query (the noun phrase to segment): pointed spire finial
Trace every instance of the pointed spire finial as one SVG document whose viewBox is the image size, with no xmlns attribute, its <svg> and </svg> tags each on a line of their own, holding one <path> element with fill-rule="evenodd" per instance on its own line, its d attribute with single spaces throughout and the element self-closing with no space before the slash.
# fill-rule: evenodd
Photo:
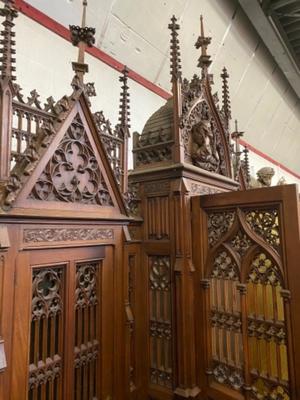
<svg viewBox="0 0 300 400">
<path fill-rule="evenodd" d="M 181 63 L 180 54 L 180 50 L 178 36 L 178 32 L 176 32 L 180 29 L 180 25 L 177 22 L 175 15 L 173 15 L 171 19 L 171 23 L 168 26 L 171 32 L 170 48 L 171 72 L 171 82 L 180 81 L 181 81 L 181 66 L 180 61 Z"/>
<path fill-rule="evenodd" d="M 250 184 L 250 166 L 249 159 L 248 155 L 249 151 L 247 146 L 246 145 L 243 151 L 244 155 L 243 166 L 245 176 L 247 185 L 248 188 Z"/>
<path fill-rule="evenodd" d="M 14 26 L 13 20 L 18 16 L 18 14 L 15 8 L 15 0 L 4 0 L 4 8 L 0 8 L 0 15 L 5 18 L 2 24 L 4 26 L 4 30 L 0 32 L 2 37 L 0 41 L 1 46 L 0 51 L 2 55 L 0 60 L 1 62 L 0 71 L 1 69 L 1 78 L 3 79 L 7 78 L 8 79 L 14 80 L 16 79 L 13 73 L 16 69 L 14 65 L 16 60 L 15 61 L 14 54 L 17 52 L 14 48 L 15 44 L 15 40 L 13 39 L 15 36 L 15 32 L 11 31 Z"/>
<path fill-rule="evenodd" d="M 74 46 L 78 46 L 79 51 L 78 52 L 78 58 L 77 62 L 72 62 L 73 69 L 78 77 L 81 84 L 83 84 L 83 77 L 86 72 L 88 72 L 88 66 L 85 62 L 85 53 L 86 47 L 92 47 L 95 42 L 95 28 L 86 27 L 86 18 L 87 0 L 83 0 L 83 7 L 81 27 L 74 25 L 70 25 L 69 27 L 71 34 L 71 41 Z"/>
<path fill-rule="evenodd" d="M 119 115 L 119 123 L 124 133 L 124 135 L 128 135 L 129 137 L 130 119 L 130 95 L 128 91 L 129 88 L 127 84 L 128 80 L 129 69 L 125 65 L 122 71 L 122 75 L 119 78 L 119 80 L 122 84 L 121 88 L 122 90 L 120 94 Z"/>
<path fill-rule="evenodd" d="M 231 107 L 229 90 L 228 81 L 229 75 L 226 68 L 224 67 L 222 71 L 221 77 L 222 79 L 222 99 L 223 103 L 222 108 L 226 121 L 227 129 L 229 126 L 229 122 L 231 119 Z"/>
<path fill-rule="evenodd" d="M 204 32 L 203 16 L 201 14 L 200 19 L 200 35 L 197 40 L 195 44 L 196 49 L 202 48 L 201 49 L 201 54 L 198 60 L 198 67 L 200 67 L 202 71 L 202 77 L 204 77 L 207 73 L 209 67 L 212 61 L 210 60 L 211 56 L 207 54 L 207 50 L 208 46 L 211 42 L 211 38 L 209 37 L 205 37 Z"/>
</svg>

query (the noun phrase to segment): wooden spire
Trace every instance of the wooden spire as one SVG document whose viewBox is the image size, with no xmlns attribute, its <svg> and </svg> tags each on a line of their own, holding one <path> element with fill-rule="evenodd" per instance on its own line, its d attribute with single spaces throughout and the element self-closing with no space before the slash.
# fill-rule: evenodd
<svg viewBox="0 0 300 400">
<path fill-rule="evenodd" d="M 231 119 L 231 107 L 228 82 L 229 75 L 226 68 L 224 67 L 222 71 L 221 77 L 222 79 L 222 103 L 223 101 L 222 109 L 224 113 L 226 122 L 227 128 L 229 127 L 229 122 Z"/>
<path fill-rule="evenodd" d="M 244 132 L 240 132 L 238 129 L 238 122 L 239 121 L 235 120 L 235 130 L 232 134 L 231 136 L 232 138 L 235 142 L 235 148 L 234 153 L 235 157 L 234 168 L 236 177 L 238 175 L 241 163 L 240 157 L 242 153 L 240 149 L 240 138 L 243 136 Z"/>
<path fill-rule="evenodd" d="M 171 82 L 181 81 L 181 77 L 180 50 L 178 36 L 178 32 L 177 32 L 180 28 L 180 27 L 175 16 L 173 15 L 171 19 L 171 23 L 168 26 L 171 32 L 170 48 L 171 72 Z"/>
<path fill-rule="evenodd" d="M 129 88 L 127 84 L 128 80 L 128 75 L 129 71 L 126 65 L 122 71 L 122 75 L 119 78 L 119 80 L 122 84 L 121 88 L 122 90 L 120 94 L 119 115 L 119 123 L 122 128 L 125 136 L 125 134 L 129 135 L 130 121 L 130 95 L 128 91 Z"/>
<path fill-rule="evenodd" d="M 248 188 L 250 184 L 250 166 L 249 159 L 248 155 L 249 151 L 247 146 L 246 145 L 243 151 L 244 155 L 243 165 L 246 181 Z"/>
<path fill-rule="evenodd" d="M 182 114 L 182 103 L 181 86 L 182 82 L 180 58 L 180 48 L 179 44 L 178 33 L 180 26 L 177 22 L 175 15 L 173 15 L 170 23 L 168 26 L 171 32 L 170 47 L 170 64 L 171 76 L 173 99 L 173 110 L 174 132 L 174 140 L 175 144 L 174 148 L 173 159 L 174 162 L 184 162 L 184 146 L 182 142 L 182 138 L 180 125 L 180 121 Z"/>
<path fill-rule="evenodd" d="M 15 58 L 14 56 L 16 52 L 14 48 L 15 44 L 15 32 L 13 31 L 14 21 L 18 14 L 15 8 L 15 0 L 4 0 L 4 7 L 0 9 L 0 15 L 5 18 L 2 24 L 4 28 L 1 33 L 0 46 L 0 51 L 1 55 L 0 62 L 0 70 L 1 74 L 0 85 L 0 144 L 0 184 L 7 181 L 10 175 L 11 157 L 12 127 L 12 101 L 14 93 L 12 81 L 16 79 L 14 75 L 15 67 Z"/>
<path fill-rule="evenodd" d="M 125 66 L 119 79 L 122 84 L 121 88 L 119 110 L 119 126 L 123 141 L 122 151 L 120 156 L 121 158 L 122 173 L 121 182 L 121 190 L 123 194 L 128 193 L 128 139 L 130 136 L 129 130 L 130 126 L 130 97 L 128 84 L 128 75 L 129 71 L 127 67 Z"/>
<path fill-rule="evenodd" d="M 95 42 L 95 28 L 86 27 L 86 18 L 87 0 L 83 0 L 83 6 L 82 21 L 81 26 L 71 25 L 69 26 L 71 34 L 71 40 L 73 45 L 78 47 L 79 51 L 78 52 L 78 58 L 77 62 L 73 62 L 72 65 L 81 85 L 83 85 L 83 78 L 85 73 L 88 72 L 88 66 L 85 62 L 85 53 L 86 47 L 92 47 Z"/>
<path fill-rule="evenodd" d="M 4 28 L 1 33 L 1 38 L 0 42 L 1 46 L 0 51 L 2 55 L 1 58 L 1 79 L 16 80 L 15 76 L 12 75 L 15 70 L 15 61 L 14 55 L 16 52 L 14 48 L 15 42 L 14 38 L 15 36 L 15 32 L 13 32 L 14 22 L 13 24 L 14 19 L 19 15 L 14 7 L 15 5 L 15 0 L 5 0 L 4 3 L 5 3 L 4 8 L 0 8 L 0 15 L 5 18 L 2 24 Z"/>
<path fill-rule="evenodd" d="M 201 14 L 200 19 L 200 35 L 197 40 L 195 44 L 196 49 L 201 49 L 201 54 L 198 60 L 198 67 L 200 67 L 202 72 L 202 77 L 206 76 L 207 74 L 208 69 L 212 61 L 210 60 L 211 56 L 207 54 L 207 50 L 208 46 L 211 42 L 211 37 L 206 37 L 204 34 L 204 30 L 203 17 Z"/>
</svg>

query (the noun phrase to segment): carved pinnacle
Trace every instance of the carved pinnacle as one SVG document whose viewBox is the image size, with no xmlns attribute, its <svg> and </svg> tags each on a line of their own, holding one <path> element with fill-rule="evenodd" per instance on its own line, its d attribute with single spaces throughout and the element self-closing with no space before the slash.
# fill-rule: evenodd
<svg viewBox="0 0 300 400">
<path fill-rule="evenodd" d="M 196 49 L 202 48 L 201 49 L 201 54 L 199 59 L 198 60 L 198 67 L 200 67 L 202 71 L 202 76 L 205 76 L 210 65 L 212 61 L 210 60 L 211 56 L 207 54 L 207 50 L 208 46 L 211 42 L 211 37 L 205 37 L 204 32 L 203 17 L 201 14 L 200 19 L 200 35 L 197 40 L 195 44 Z"/>
<path fill-rule="evenodd" d="M 246 179 L 247 186 L 249 186 L 250 182 L 250 165 L 248 155 L 249 151 L 246 145 L 243 151 L 244 154 L 243 167 Z"/>
<path fill-rule="evenodd" d="M 126 65 L 122 71 L 122 76 L 119 77 L 119 80 L 122 84 L 121 88 L 122 90 L 120 94 L 119 115 L 119 123 L 124 132 L 128 134 L 128 130 L 130 127 L 130 95 L 128 91 L 129 88 L 127 84 L 128 80 L 128 75 L 129 71 L 127 67 Z"/>
<path fill-rule="evenodd" d="M 177 22 L 177 18 L 173 15 L 171 19 L 171 23 L 168 26 L 171 32 L 170 48 L 171 70 L 171 77 L 172 77 L 171 81 L 173 82 L 179 80 L 181 81 L 181 66 L 180 61 L 181 63 L 180 54 L 180 49 L 177 30 L 178 31 L 180 29 L 180 25 Z"/>
<path fill-rule="evenodd" d="M 13 56 L 16 52 L 14 48 L 15 42 L 14 38 L 16 33 L 12 29 L 14 26 L 13 20 L 18 16 L 18 14 L 15 8 L 15 0 L 6 0 L 4 8 L 0 8 L 0 15 L 5 18 L 2 24 L 4 26 L 4 30 L 0 33 L 2 37 L 0 41 L 1 46 L 0 51 L 2 55 L 0 59 L 1 63 L 0 69 L 2 79 L 7 78 L 13 80 L 17 79 L 13 76 L 13 72 L 16 70 L 14 65 L 16 60 Z"/>
<path fill-rule="evenodd" d="M 221 75 L 222 81 L 222 94 L 223 104 L 222 108 L 226 119 L 227 127 L 228 129 L 230 118 L 231 120 L 231 107 L 228 82 L 229 75 L 226 68 L 224 67 Z"/>
</svg>

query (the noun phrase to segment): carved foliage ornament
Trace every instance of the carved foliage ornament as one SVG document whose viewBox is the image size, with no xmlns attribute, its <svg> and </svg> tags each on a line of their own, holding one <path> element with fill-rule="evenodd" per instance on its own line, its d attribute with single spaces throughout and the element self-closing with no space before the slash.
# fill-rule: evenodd
<svg viewBox="0 0 300 400">
<path fill-rule="evenodd" d="M 264 240 L 277 250 L 280 245 L 280 238 L 279 221 L 279 217 L 278 210 L 274 209 L 272 210 L 252 210 L 246 212 L 246 220 L 255 233 L 264 239 Z"/>
<path fill-rule="evenodd" d="M 76 278 L 77 282 L 75 295 L 76 299 L 76 308 L 81 308 L 87 306 L 93 306 L 98 303 L 97 294 L 97 270 L 98 264 L 94 263 L 85 263 L 77 267 Z"/>
<path fill-rule="evenodd" d="M 77 115 L 70 126 L 61 142 L 34 187 L 29 197 L 35 200 L 73 202 L 88 204 L 95 204 L 103 206 L 112 206 L 113 203 L 106 184 L 103 177 L 79 115 Z"/>
<path fill-rule="evenodd" d="M 212 278 L 225 279 L 234 280 L 238 280 L 239 278 L 239 273 L 238 268 L 236 264 L 233 260 L 231 256 L 225 251 L 220 252 L 214 261 L 212 275 L 211 273 Z"/>
<path fill-rule="evenodd" d="M 112 229 L 100 228 L 47 228 L 43 229 L 24 229 L 24 242 L 27 243 L 51 242 L 62 241 L 72 241 L 89 240 L 110 239 L 114 239 L 114 233 Z"/>
<path fill-rule="evenodd" d="M 208 236 L 209 244 L 210 246 L 214 246 L 221 238 L 224 234 L 228 232 L 233 223 L 235 215 L 236 214 L 232 211 L 226 211 L 222 212 L 217 212 L 209 213 L 208 216 Z"/>
<path fill-rule="evenodd" d="M 264 253 L 260 253 L 260 254 L 256 256 L 252 263 L 250 272 L 248 278 L 249 282 L 267 284 L 274 286 L 280 285 L 282 283 L 281 274 L 278 266 L 273 263 Z"/>
<path fill-rule="evenodd" d="M 241 389 L 244 384 L 244 381 L 243 372 L 239 370 L 230 367 L 224 364 L 216 364 L 214 368 L 213 369 L 212 374 L 215 380 L 220 383 L 222 384 L 226 384 L 230 386 L 234 389 L 237 390 Z"/>
</svg>

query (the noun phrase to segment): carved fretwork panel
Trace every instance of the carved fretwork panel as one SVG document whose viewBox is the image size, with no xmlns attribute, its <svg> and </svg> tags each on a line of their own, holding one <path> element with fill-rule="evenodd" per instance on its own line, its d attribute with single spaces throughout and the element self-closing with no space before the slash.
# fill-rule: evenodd
<svg viewBox="0 0 300 400">
<path fill-rule="evenodd" d="M 242 326 L 241 315 L 241 305 L 237 289 L 240 279 L 239 268 L 231 255 L 227 251 L 223 250 L 215 256 L 211 275 L 210 298 L 211 309 L 210 312 L 210 318 L 212 345 L 212 367 L 210 373 L 217 382 L 228 385 L 238 391 L 244 383 L 243 370 L 244 361 L 243 350 L 243 343 L 241 330 Z"/>
<path fill-rule="evenodd" d="M 101 286 L 100 265 L 98 260 L 94 262 L 86 262 L 77 264 L 76 269 L 75 311 L 75 338 L 74 361 L 74 400 L 95 400 L 100 399 L 100 390 L 99 385 L 100 367 L 99 362 L 100 342 L 99 338 L 100 332 L 100 318 L 99 314 L 100 308 L 100 296 L 99 289 Z"/>
<path fill-rule="evenodd" d="M 249 361 L 251 373 L 253 377 L 253 398 L 258 399 L 266 395 L 271 396 L 271 394 L 276 388 L 283 391 L 287 397 L 281 397 L 288 399 L 289 387 L 289 377 L 287 353 L 287 331 L 282 294 L 283 285 L 280 268 L 274 262 L 265 252 L 261 251 L 254 256 L 251 262 L 250 269 L 247 278 L 248 281 L 247 286 L 248 326 L 249 349 L 250 357 Z"/>
<path fill-rule="evenodd" d="M 246 221 L 255 232 L 257 234 L 265 240 L 269 244 L 275 249 L 278 250 L 280 243 L 279 217 L 277 208 L 272 210 L 252 210 L 246 211 Z"/>
<path fill-rule="evenodd" d="M 172 350 L 172 314 L 171 303 L 172 299 L 171 282 L 171 267 L 170 256 L 149 256 L 149 313 L 150 319 L 149 323 L 150 347 L 150 380 L 151 384 L 171 388 L 172 386 L 173 367 Z"/>
<path fill-rule="evenodd" d="M 162 240 L 170 238 L 169 215 L 169 196 L 162 196 L 160 197 L 149 197 L 147 200 L 147 219 L 148 235 L 148 239 L 155 240 Z"/>
<path fill-rule="evenodd" d="M 223 394 L 229 390 L 243 394 L 248 393 L 248 398 L 257 400 L 278 399 L 290 399 L 291 390 L 288 357 L 288 322 L 284 302 L 284 295 L 289 292 L 285 289 L 283 266 L 283 260 L 278 256 L 283 253 L 281 247 L 279 210 L 275 207 L 268 209 L 230 208 L 219 211 L 207 210 L 208 252 L 205 277 L 203 281 L 204 295 L 208 306 L 206 320 L 211 332 L 209 341 L 206 345 L 208 349 L 208 364 L 206 370 L 210 383 L 217 382 Z"/>
<path fill-rule="evenodd" d="M 109 161 L 118 183 L 120 185 L 124 173 L 122 163 L 122 158 L 124 142 L 124 136 L 121 129 L 118 125 L 114 130 L 112 127 L 110 121 L 105 118 L 102 111 L 94 113 L 94 118 L 97 129 L 101 140 L 106 150 Z"/>
<path fill-rule="evenodd" d="M 55 400 L 62 399 L 62 381 L 63 359 L 64 306 L 64 266 L 54 267 L 49 266 L 45 268 L 38 268 L 33 270 L 32 279 L 32 302 L 30 342 L 29 357 L 29 391 L 28 398 L 29 400 L 46 398 L 50 400 Z"/>
<path fill-rule="evenodd" d="M 30 146 L 33 145 L 39 131 L 41 127 L 51 123 L 54 118 L 50 105 L 54 106 L 54 102 L 53 98 L 49 98 L 47 103 L 43 109 L 38 99 L 39 97 L 36 91 L 32 91 L 27 103 L 23 100 L 23 96 L 20 91 L 21 89 L 16 85 L 18 101 L 13 101 L 12 106 L 13 110 L 12 123 L 11 162 L 11 168 L 13 168 L 16 163 L 20 163 L 24 159 L 30 156 L 29 151 Z"/>
<path fill-rule="evenodd" d="M 32 199 L 46 201 L 58 201 L 75 203 L 92 204 L 103 206 L 112 206 L 113 204 L 109 191 L 88 138 L 83 124 L 78 114 L 70 126 L 48 164 L 36 183 L 29 197 Z"/>
</svg>

